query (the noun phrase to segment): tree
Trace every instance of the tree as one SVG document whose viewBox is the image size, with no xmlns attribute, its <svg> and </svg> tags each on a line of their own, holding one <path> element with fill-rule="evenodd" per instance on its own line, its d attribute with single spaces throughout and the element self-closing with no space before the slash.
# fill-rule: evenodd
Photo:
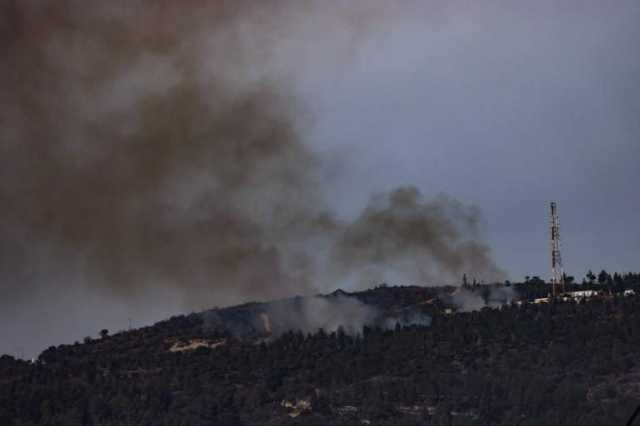
<svg viewBox="0 0 640 426">
<path fill-rule="evenodd" d="M 544 285 L 545 283 L 544 279 L 543 281 L 539 276 L 532 276 L 534 277 L 530 278 L 529 283 L 533 285 Z"/>
<path fill-rule="evenodd" d="M 103 338 L 103 339 L 107 337 L 109 333 L 108 329 L 102 329 L 99 334 L 100 334 L 100 337 Z"/>
<path fill-rule="evenodd" d="M 591 271 L 593 270 L 589 270 L 587 274 L 586 273 L 586 277 L 589 281 L 589 284 L 593 284 L 596 278 L 595 274 Z"/>
<path fill-rule="evenodd" d="M 604 285 L 606 283 L 611 280 L 611 278 L 609 274 L 603 269 L 598 275 L 598 282 L 600 285 Z"/>
</svg>

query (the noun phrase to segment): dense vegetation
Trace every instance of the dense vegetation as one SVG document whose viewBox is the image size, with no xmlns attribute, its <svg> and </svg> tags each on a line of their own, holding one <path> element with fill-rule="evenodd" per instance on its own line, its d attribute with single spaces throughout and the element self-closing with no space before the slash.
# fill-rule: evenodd
<svg viewBox="0 0 640 426">
<path fill-rule="evenodd" d="M 440 314 L 438 305 L 419 304 L 434 317 L 431 326 L 398 326 L 393 329 L 365 327 L 360 335 L 319 331 L 315 333 L 288 332 L 270 340 L 235 337 L 219 327 L 214 327 L 200 314 L 176 317 L 149 327 L 109 336 L 105 329 L 102 338 L 45 350 L 35 364 L 0 356 L 0 425 L 364 425 L 582 425 L 623 425 L 640 402 L 640 296 L 613 296 L 587 302 L 512 305 L 452 315 Z M 432 297 L 438 290 L 415 287 L 381 287 L 353 296 L 386 309 L 403 308 Z M 520 293 L 533 297 L 547 290 L 537 282 L 514 285 Z M 640 287 L 640 276 L 628 274 L 618 289 Z M 212 343 L 189 350 L 170 350 L 187 346 L 192 339 Z M 254 304 L 226 311 L 229 316 L 250 312 Z M 594 280 L 591 286 L 616 286 L 615 281 L 599 283 Z"/>
</svg>

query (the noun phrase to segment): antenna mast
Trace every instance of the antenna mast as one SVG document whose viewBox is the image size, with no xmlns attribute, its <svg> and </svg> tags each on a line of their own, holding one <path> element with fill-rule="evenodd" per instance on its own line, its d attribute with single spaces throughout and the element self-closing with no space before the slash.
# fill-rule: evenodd
<svg viewBox="0 0 640 426">
<path fill-rule="evenodd" d="M 557 205 L 555 202 L 551 202 L 551 223 L 550 227 L 551 231 L 551 252 L 552 274 L 551 281 L 553 298 L 557 296 L 565 291 L 564 272 L 563 270 L 560 246 L 559 220 L 558 216 Z"/>
</svg>

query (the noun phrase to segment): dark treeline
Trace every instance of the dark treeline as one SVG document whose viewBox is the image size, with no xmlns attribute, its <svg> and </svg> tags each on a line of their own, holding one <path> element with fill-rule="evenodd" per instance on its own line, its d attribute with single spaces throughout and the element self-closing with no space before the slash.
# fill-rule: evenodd
<svg viewBox="0 0 640 426">
<path fill-rule="evenodd" d="M 340 425 L 429 425 L 448 426 L 471 425 L 624 425 L 640 401 L 640 296 L 616 296 L 585 302 L 512 305 L 452 315 L 434 313 L 431 327 L 399 327 L 389 330 L 365 327 L 360 335 L 350 336 L 341 331 L 306 334 L 291 331 L 269 342 L 238 340 L 224 331 L 210 327 L 200 314 L 175 317 L 153 326 L 112 335 L 104 330 L 100 339 L 86 339 L 84 344 L 64 345 L 44 351 L 35 363 L 0 356 L 0 425 Z M 415 303 L 416 293 L 426 298 L 431 290 L 418 290 L 414 287 L 381 287 L 359 294 L 359 299 L 386 305 Z M 194 339 L 217 343 L 216 348 L 204 347 L 172 353 L 177 344 L 186 345 Z M 639 275 L 633 275 L 635 281 L 623 277 L 623 288 L 640 288 Z M 535 292 L 536 283 L 513 284 L 522 292 Z M 609 282 L 598 283 L 597 276 L 591 286 L 607 286 Z"/>
</svg>

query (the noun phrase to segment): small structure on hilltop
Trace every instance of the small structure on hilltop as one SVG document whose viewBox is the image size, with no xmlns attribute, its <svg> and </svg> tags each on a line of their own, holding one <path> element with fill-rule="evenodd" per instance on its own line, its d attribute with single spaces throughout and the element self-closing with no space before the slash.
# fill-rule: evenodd
<svg viewBox="0 0 640 426">
<path fill-rule="evenodd" d="M 603 295 L 601 291 L 593 290 L 582 290 L 580 291 L 576 291 L 565 293 L 566 297 L 577 301 L 590 299 L 598 297 L 602 297 Z"/>
</svg>

